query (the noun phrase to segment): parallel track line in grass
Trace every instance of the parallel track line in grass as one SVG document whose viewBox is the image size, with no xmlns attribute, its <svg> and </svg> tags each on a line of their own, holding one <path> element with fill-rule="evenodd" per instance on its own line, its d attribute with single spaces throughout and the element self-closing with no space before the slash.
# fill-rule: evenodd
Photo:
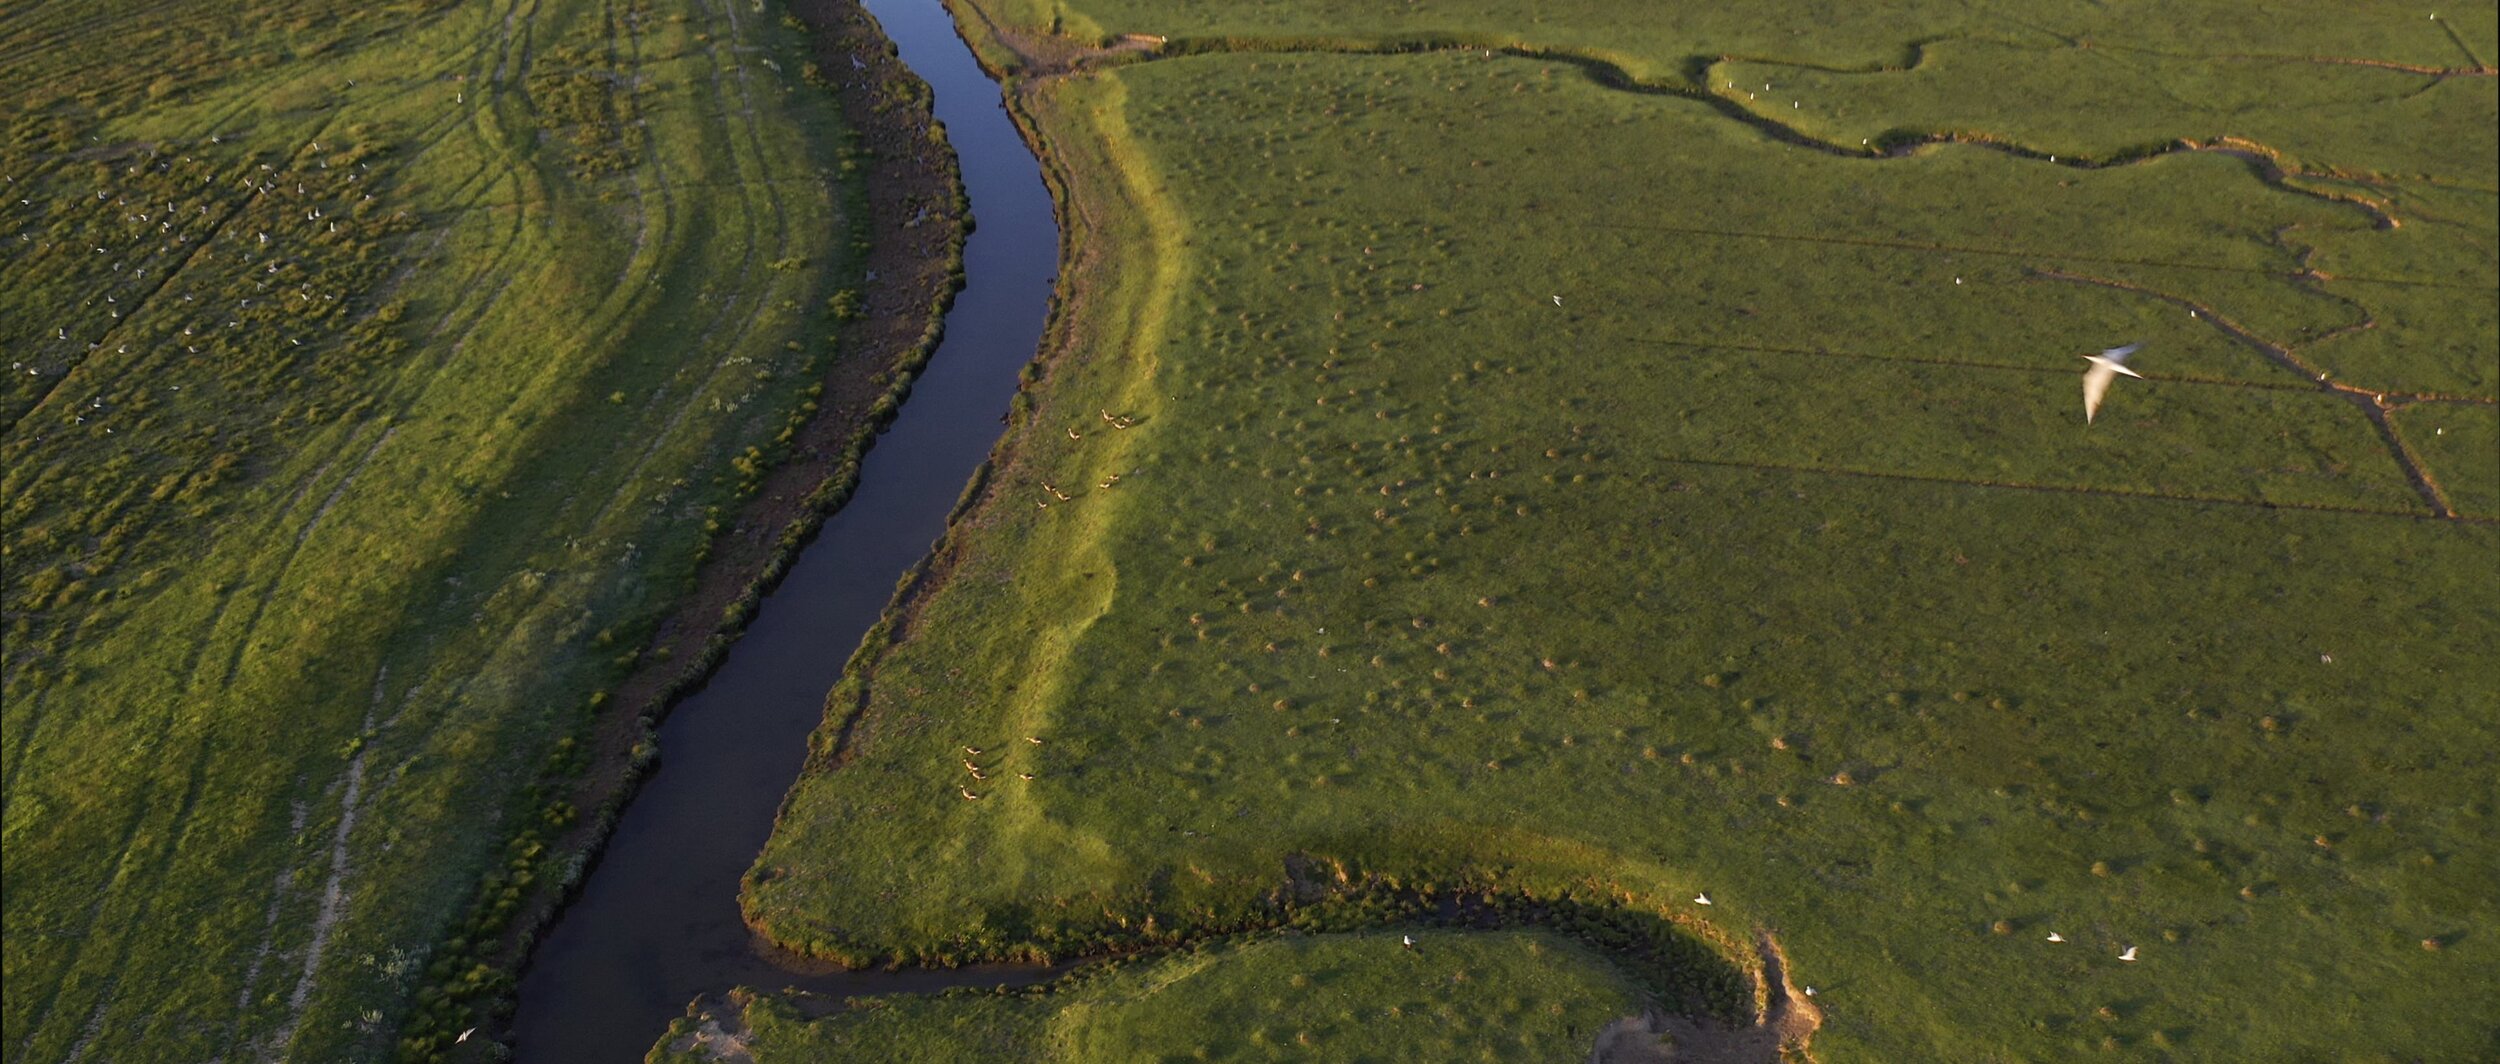
<svg viewBox="0 0 2500 1064">
<path fill-rule="evenodd" d="M 2111 45 L 2096 44 L 2095 48 L 2103 48 L 2113 51 L 2127 51 L 2179 60 L 2223 62 L 2264 62 L 2294 64 L 2359 66 L 2440 79 L 2460 77 L 2493 77 L 2500 72 L 2467 53 L 2473 65 L 2464 67 L 2443 67 L 2383 60 L 2339 56 L 2238 53 L 2186 54 L 2166 52 L 2134 45 Z M 2443 20 L 2440 25 L 2454 38 L 2455 33 Z"/>
<path fill-rule="evenodd" d="M 202 637 L 195 639 L 180 672 L 192 676 L 192 692 L 197 692 L 197 677 L 200 677 L 200 657 L 205 657 L 207 645 L 225 620 L 225 615 L 235 602 L 236 592 L 228 592 L 218 599 L 215 609 L 202 627 Z M 332 460 L 308 477 L 287 500 L 262 528 L 262 534 L 275 531 L 285 520 L 285 513 L 295 509 L 295 505 L 302 500 L 323 475 L 327 475 L 336 460 Z M 95 924 L 103 915 L 103 908 L 120 884 L 126 880 L 121 877 L 114 877 L 98 889 L 98 897 L 95 897 L 95 907 L 88 912 L 88 929 L 77 935 L 82 939 L 88 939 L 95 928 Z M 60 984 L 67 982 L 76 964 L 65 964 L 45 1000 L 45 1006 L 30 1027 L 30 1039 L 36 1035 L 31 1032 L 42 1032 L 42 1019 L 47 1019 L 50 1009 L 60 993 Z M 148 810 L 144 802 L 140 802 L 138 813 L 123 834 L 123 844 L 119 845 L 126 863 L 130 857 L 130 849 Z M 169 711 L 165 716 L 165 721 L 158 731 L 158 739 L 147 745 L 152 749 L 165 742 L 165 734 L 172 733 L 176 715 Z M 118 973 L 130 951 L 130 939 L 120 936 L 120 952 L 108 971 Z M 239 660 L 250 633 L 250 629 L 245 629 L 241 637 L 237 637 L 237 648 L 234 656 Z M 197 798 L 197 777 L 200 777 L 200 767 L 192 767 L 192 783 L 190 787 L 193 803 Z M 200 748 L 200 758 L 204 763 L 210 748 L 205 743 Z M 103 1010 L 108 1002 L 98 1002 L 98 1017 L 103 1017 Z M 187 805 L 191 802 L 185 802 L 185 819 L 187 819 Z M 153 792 L 153 784 L 149 785 L 148 792 Z M 90 1025 L 95 1021 L 95 1017 L 90 1017 Z M 255 609 L 255 622 L 257 622 L 257 609 Z M 170 862 L 170 852 L 168 852 L 168 862 Z M 20 757 L 21 764 L 25 757 Z M 261 604 L 265 604 L 264 596 Z"/>
<path fill-rule="evenodd" d="M 1678 235 L 1826 244 L 2039 260 L 2052 260 L 2199 270 L 2294 280 L 2304 279 L 2313 275 L 2304 270 L 2276 270 L 2205 263 L 2126 258 L 2065 252 L 2005 249 L 1820 235 L 1735 231 L 1695 227 L 1614 222 L 1590 222 L 1590 228 L 1669 233 Z M 2360 276 L 2335 274 L 2332 281 L 2449 289 L 2482 293 L 2500 292 L 2500 286 L 2463 284 L 2441 281 Z"/>
<path fill-rule="evenodd" d="M 259 593 L 254 595 L 251 616 L 245 621 L 243 630 L 233 637 L 231 655 L 224 673 L 224 684 L 230 686 L 251 644 L 250 638 L 277 587 L 282 584 L 294 554 L 298 552 L 331 504 L 336 502 L 349 484 L 396 429 L 386 429 L 382 436 L 329 495 L 293 539 L 294 548 L 288 551 L 290 562 L 262 583 Z M 202 627 L 205 636 L 193 644 L 187 663 L 180 671 L 193 676 L 193 691 L 201 691 L 199 659 L 215 640 L 214 634 L 224 627 L 224 620 L 240 596 L 247 593 L 247 589 L 238 587 L 225 592 L 209 620 Z M 318 468 L 291 492 L 262 527 L 261 535 L 265 538 L 288 524 L 288 517 L 329 474 L 336 464 L 335 460 Z M 21 756 L 11 767 L 9 773 L 11 785 L 24 760 Z"/>
<path fill-rule="evenodd" d="M 2488 74 L 2493 72 L 2493 66 L 2475 51 L 2473 47 L 2455 30 L 2453 24 L 2448 20 L 2437 20 L 2439 25 L 2449 38 L 2466 57 L 2472 63 L 2483 73 Z"/>
<path fill-rule="evenodd" d="M 43 703 L 51 692 L 49 688 L 36 689 L 28 699 L 19 717 L 24 723 L 18 734 L 11 736 L 5 744 L 0 744 L 0 754 L 5 754 L 5 767 L 0 767 L 0 796 L 13 795 L 18 772 L 26 760 L 27 739 L 38 729 L 43 718 Z"/>
<path fill-rule="evenodd" d="M 221 1042 L 230 1046 L 241 1033 L 252 1012 L 253 993 L 273 952 L 282 913 L 289 896 L 288 882 L 292 872 L 291 868 L 270 884 L 268 890 L 269 901 L 264 911 L 261 933 L 237 989 L 231 1017 L 222 1027 Z M 299 799 L 291 804 L 290 839 L 300 833 L 308 813 L 308 807 Z M 213 1060 L 211 1064 L 219 1064 L 223 1057 Z"/>
<path fill-rule="evenodd" d="M 71 878 L 11 899 L 12 1031 L 59 985 L 25 1048 L 33 1060 L 67 1053 L 91 1010 L 105 1025 L 86 1056 L 369 1056 L 410 1006 L 351 958 L 382 940 L 424 950 L 491 842 L 469 829 L 514 831 L 498 792 L 529 780 L 531 748 L 573 722 L 545 719 L 540 698 L 613 664 L 597 651 L 573 652 L 562 595 L 634 637 L 696 538 L 688 515 L 730 495 L 714 467 L 769 434 L 796 398 L 782 339 L 812 340 L 811 274 L 766 273 L 767 258 L 828 263 L 826 172 L 811 168 L 818 110 L 772 73 L 732 33 L 764 35 L 766 19 L 710 0 L 672 0 L 646 28 L 625 25 L 644 5 L 590 0 L 496 4 L 409 36 L 424 16 L 319 42 L 320 64 L 287 66 L 291 10 L 241 10 L 230 47 L 152 42 L 235 70 L 168 67 L 177 92 L 88 110 L 56 82 L 32 91 L 64 102 L 26 127 L 54 161 L 11 160 L 15 181 L 97 182 L 20 223 L 91 231 L 156 280 L 114 275 L 84 322 L 77 278 L 8 306 L 12 334 L 59 308 L 111 340 L 61 392 L 63 365 L 11 388 L 10 423 L 32 410 L 97 425 L 80 389 L 114 383 L 97 408 L 137 395 L 138 437 L 9 437 L 11 502 L 64 577 L 27 586 L 54 610 L 11 609 L 9 621 L 40 636 L 13 650 L 5 787 L 14 814 L 69 810 L 30 836 L 59 854 Z M 360 676 L 303 676 L 377 644 L 420 691 L 362 750 L 325 754 L 353 726 L 332 693 Z M 358 156 L 410 163 L 382 187 L 351 169 L 306 184 L 367 180 L 347 195 L 257 197 L 240 179 L 341 160 L 304 151 L 360 123 Z M 244 774 L 229 741 L 194 786 L 203 806 L 163 874 L 154 873 L 184 749 L 221 729 L 275 755 Z M 96 188 L 173 190 L 198 246 L 121 239 L 140 220 L 86 201 Z M 242 344 L 173 339 L 204 310 L 179 301 L 206 274 L 275 329 Z M 341 866 L 306 809 L 342 815 L 342 760 L 359 753 L 365 770 Z M 324 959 L 297 979 L 325 872 L 350 884 Z M 143 808 L 128 861 L 84 942 L 73 939 L 131 808 Z M 174 964 L 194 905 L 225 934 L 194 976 Z M 335 599 L 378 541 L 394 556 L 380 592 Z M 125 182 L 125 163 L 153 171 L 209 128 L 226 132 L 205 158 Z M 299 241 L 285 213 L 342 215 L 342 235 Z M 557 580 L 547 595 L 489 596 L 478 576 Z M 217 528 L 215 552 L 187 554 L 169 514 Z M 632 120 L 629 90 L 668 128 L 618 138 L 605 122 Z M 626 51 L 667 53 L 603 87 L 596 75 Z M 134 52 L 132 34 L 101 23 L 88 54 Z M 686 488 L 665 512 L 637 500 L 673 477 Z M 457 825 L 399 822 L 399 810 L 445 806 Z M 339 270 L 297 259 L 335 245 L 359 257 Z M 462 749 L 441 776 L 387 774 Z M 341 323 L 376 343 L 371 352 L 318 335 Z M 644 416 L 597 402 L 617 390 L 646 396 Z M 145 432 L 198 434 L 201 446 L 158 448 Z M 389 853 L 384 826 L 433 835 Z M 180 708 L 160 751 L 149 747 L 166 703 Z M 357 233 L 332 199 L 390 231 Z M 77 761 L 128 762 L 90 784 Z M 191 387 L 201 374 L 242 382 L 227 394 Z M 654 545 L 622 564 L 611 548 L 630 539 Z M 285 280 L 261 277 L 260 253 L 274 250 Z M 113 534 L 83 566 L 80 539 Z M 437 64 L 448 81 L 398 80 Z M 487 218 L 462 204 L 513 203 Z M 370 1003 L 388 1015 L 343 1026 Z"/>
<path fill-rule="evenodd" d="M 100 350 L 106 345 L 116 343 L 116 336 L 139 321 L 151 305 L 151 300 L 209 249 L 209 244 L 223 234 L 228 223 L 241 214 L 247 200 L 238 197 L 227 202 L 224 210 L 213 217 L 204 235 L 168 269 L 162 271 L 157 282 L 135 296 L 130 312 L 104 331 L 89 349 Z M 90 367 L 107 360 L 80 358 L 63 372 L 49 377 L 45 386 L 19 416 L 0 426 L 0 432 L 14 432 L 18 426 L 44 409 L 65 385 Z"/>
<path fill-rule="evenodd" d="M 396 427 L 385 429 L 345 473 L 298 530 L 257 597 L 243 631 L 237 639 L 220 683 L 221 687 L 232 688 L 251 645 L 251 639 L 272 600 L 288 582 L 288 578 L 306 543 L 338 501 L 354 483 L 380 450 L 396 433 Z"/>
<path fill-rule="evenodd" d="M 822 176 L 789 176 L 744 179 L 735 181 L 688 182 L 671 184 L 672 189 L 694 191 L 729 191 L 768 186 L 810 188 L 823 187 Z M 565 196 L 542 196 L 523 199 L 519 198 L 476 203 L 455 208 L 430 209 L 424 213 L 427 219 L 458 217 L 467 214 L 532 208 L 546 204 L 568 202 Z"/>
<path fill-rule="evenodd" d="M 251 197 L 238 195 L 224 202 L 225 210 L 213 217 L 203 234 L 185 246 L 189 249 L 161 273 L 156 283 L 135 294 L 130 310 L 96 340 L 90 349 L 97 350 L 114 343 L 125 328 L 136 328 L 154 305 L 155 297 L 167 290 L 177 277 L 190 272 L 217 239 L 226 235 L 229 226 L 251 202 Z M 56 375 L 21 415 L 0 428 L 0 432 L 12 431 L 22 422 L 44 408 L 73 376 L 106 360 L 81 358 L 62 374 Z M 332 134 L 336 114 L 311 130 L 286 156 L 291 169 L 298 168 L 311 152 L 309 146 Z M 117 374 L 127 368 L 115 363 L 111 367 Z M 209 267 L 201 272 L 213 274 L 218 271 Z M 248 169 L 243 169 L 244 179 L 248 184 Z M 237 166 L 248 168 L 248 159 Z"/>
<path fill-rule="evenodd" d="M 282 1056 L 286 1054 L 303 1019 L 331 932 L 338 922 L 345 899 L 344 883 L 351 871 L 349 844 L 356 823 L 363 787 L 365 767 L 371 744 L 359 748 L 347 767 L 338 820 L 330 849 L 330 870 L 323 887 L 320 906 L 299 975 L 289 995 L 288 1006 L 292 1014 L 272 1037 L 268 1050 Z M 387 696 L 388 666 L 379 667 L 360 733 L 372 731 L 380 705 Z"/>
<path fill-rule="evenodd" d="M 2341 506 L 2314 503 L 2282 502 L 2236 497 L 2164 492 L 2136 491 L 2114 488 L 1969 479 L 1900 472 L 1677 456 L 1654 456 L 1644 460 L 1681 464 L 1918 482 L 2010 491 L 2091 495 L 2197 504 L 2238 506 L 2272 510 L 2299 510 L 2500 526 L 2500 518 Z"/>
<path fill-rule="evenodd" d="M 173 672 L 192 678 L 185 686 L 190 694 L 202 694 L 202 686 L 199 682 L 201 663 L 242 589 L 238 587 L 228 587 L 219 594 L 217 603 L 199 629 L 200 637 L 191 642 L 181 665 Z M 288 515 L 337 463 L 335 458 L 313 471 L 250 535 L 264 539 L 283 528 Z M 32 745 L 40 719 L 30 719 L 19 742 L 20 754 L 9 770 L 9 793 L 14 793 L 15 776 L 26 760 L 25 749 Z M 72 631 L 73 636 L 84 627 L 83 623 Z"/>
<path fill-rule="evenodd" d="M 2071 376 L 2077 372 L 2066 367 L 1985 362 L 1946 358 L 1875 354 L 1827 348 L 1809 349 L 1737 342 L 1699 341 L 1634 336 L 1627 342 L 1704 350 L 1730 350 L 1769 354 L 1954 367 L 1977 370 Z M 2273 391 L 2314 392 L 2316 388 L 2295 384 L 2175 374 L 2145 374 L 2145 379 L 2165 382 Z M 2432 393 L 2386 391 L 2377 394 L 2411 403 L 2445 403 L 2486 406 L 2500 405 L 2500 399 Z"/>
<path fill-rule="evenodd" d="M 223 208 L 185 253 L 160 274 L 158 282 L 136 297 L 130 311 L 96 340 L 95 349 L 112 342 L 123 328 L 141 321 L 154 296 L 168 288 L 177 276 L 189 273 L 251 201 L 251 197 L 238 194 L 220 202 Z M 12 430 L 28 416 L 43 408 L 73 374 L 93 362 L 83 358 L 55 378 L 19 416 L 0 426 L 0 432 Z M 309 146 L 336 134 L 332 131 L 342 112 L 333 111 L 285 153 L 291 165 L 298 167 L 309 155 Z M 234 177 L 248 186 L 251 182 L 251 160 L 261 156 L 257 150 L 237 162 Z M 165 138 L 154 142 L 134 142 L 128 149 L 135 151 L 144 144 L 152 157 L 165 143 Z M 247 94 L 223 111 L 224 116 L 239 113 L 249 106 Z M 439 137 L 406 153 L 410 158 L 438 141 Z M 412 86 L 385 98 L 400 98 L 418 90 Z M 217 127 L 212 123 L 210 134 L 193 134 L 193 139 L 214 134 Z M 264 77 L 257 83 L 266 84 L 270 77 Z M 213 187 L 224 187 L 221 181 Z"/>
<path fill-rule="evenodd" d="M 593 524 L 606 520 L 631 498 L 643 470 L 701 404 L 690 401 L 670 402 L 666 418 L 657 430 L 644 434 L 644 446 L 626 470 L 616 478 L 616 486 L 598 510 Z M 719 301 L 700 341 L 691 346 L 698 350 L 735 350 L 753 334 L 761 318 L 760 312 L 736 315 L 737 299 L 735 293 Z M 760 155 L 764 152 L 742 64 L 721 64 L 718 46 L 705 49 L 713 61 L 713 99 L 720 105 L 716 113 L 725 125 L 730 119 L 727 94 L 722 91 L 724 66 L 734 71 L 738 97 L 742 103 L 736 123 Z M 745 234 L 736 244 L 744 251 L 731 289 L 740 291 L 752 280 L 760 244 L 754 198 L 742 196 L 737 214 Z M 789 249 L 781 199 L 766 190 L 773 219 L 774 258 Z M 727 152 L 724 161 L 734 170 L 743 166 L 739 152 Z M 731 321 L 726 340 L 713 339 L 725 320 Z M 670 395 L 663 389 L 652 394 L 651 402 L 666 401 Z M 723 187 L 752 188 L 749 181 L 725 182 Z M 621 304 L 614 313 L 620 317 L 632 307 Z M 654 172 L 664 175 L 664 169 L 654 166 Z"/>
<path fill-rule="evenodd" d="M 108 10 L 102 5 L 81 5 L 81 9 L 92 13 L 83 18 L 57 25 L 46 34 L 29 41 L 21 48 L 0 52 L 0 66 L 14 67 L 33 56 L 54 53 L 66 39 L 103 26 L 120 23 L 124 19 L 161 13 L 169 9 L 186 14 L 195 14 L 206 8 L 169 1 L 135 9 Z M 39 11 L 56 12 L 67 10 L 67 5 L 31 4 L 17 10 L 20 14 Z M 40 25 L 29 28 L 32 33 L 43 34 L 47 32 Z M 0 24 L 15 20 L 15 14 L 0 19 Z M 166 19 L 178 24 L 182 19 Z M 99 63 L 91 65 L 106 66 L 113 64 Z M 71 68 L 73 74 L 78 68 Z"/>
<path fill-rule="evenodd" d="M 192 823 L 215 748 L 204 735 L 200 744 L 200 754 L 189 770 L 182 800 L 166 830 L 166 837 L 152 876 L 141 887 L 138 911 L 131 922 L 143 925 L 156 904 L 167 892 L 156 886 L 171 875 L 182 850 L 182 843 Z M 119 955 L 109 968 L 108 984 L 100 994 L 96 1012 L 88 1021 L 79 1044 L 69 1058 L 75 1061 L 102 1031 L 101 1023 L 109 1007 L 116 1003 L 115 995 L 122 971 L 129 965 L 128 956 L 136 940 L 134 936 L 120 936 Z"/>
<path fill-rule="evenodd" d="M 2455 520 L 2459 515 L 2387 416 L 2386 393 L 2333 382 L 2328 375 L 2298 357 L 2290 348 L 2263 339 L 2209 307 L 2182 296 L 2130 282 L 2046 269 L 2034 271 L 2040 276 L 2053 280 L 2111 288 L 2156 299 L 2193 311 L 2198 319 L 2285 369 L 2310 379 L 2320 391 L 2348 400 L 2374 426 L 2394 461 L 2435 515 Z"/>
<path fill-rule="evenodd" d="M 152 809 L 152 801 L 161 791 L 154 782 L 144 789 L 116 847 L 118 854 L 113 872 L 96 888 L 82 928 L 69 937 L 91 942 L 106 907 L 128 887 L 154 878 L 137 867 L 147 856 L 140 852 L 139 837 Z M 96 1034 L 96 1027 L 110 1003 L 132 943 L 131 936 L 111 936 L 115 957 L 101 968 L 102 988 L 98 990 L 96 1004 L 81 1026 L 82 1035 L 64 1059 L 76 1060 Z M 68 983 L 79 973 L 74 959 L 63 966 L 45 992 L 44 1001 L 29 1024 L 26 1046 L 21 1046 L 21 1057 L 45 1028 Z M 211 750 L 204 743 L 189 772 L 185 802 L 175 810 L 169 825 L 177 829 L 187 821 L 188 807 L 196 801 L 200 779 Z M 174 714 L 168 711 L 151 747 L 161 744 L 174 725 Z M 142 918 L 154 894 L 142 889 L 139 902 Z M 157 874 L 161 876 L 164 864 L 170 864 L 174 847 L 169 840 Z"/>
</svg>

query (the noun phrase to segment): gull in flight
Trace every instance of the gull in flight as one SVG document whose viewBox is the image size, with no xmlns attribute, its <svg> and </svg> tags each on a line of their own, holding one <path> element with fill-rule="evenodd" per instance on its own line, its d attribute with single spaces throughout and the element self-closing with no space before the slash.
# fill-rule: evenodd
<svg viewBox="0 0 2500 1064">
<path fill-rule="evenodd" d="M 2141 347 L 2141 343 L 2131 343 L 2123 346 L 2104 350 L 2098 354 L 2081 356 L 2090 364 L 2083 381 L 2087 423 L 2092 421 L 2112 381 L 2120 374 L 2141 379 L 2140 374 L 2124 365 L 2124 360 Z"/>
<path fill-rule="evenodd" d="M 2134 962 L 2137 958 L 2137 948 L 2131 945 L 2124 950 L 2118 957 L 2119 960 L 2126 962 Z"/>
<path fill-rule="evenodd" d="M 2061 943 L 2065 941 L 2062 935 L 2054 931 L 2050 931 L 2045 939 L 2052 943 Z"/>
<path fill-rule="evenodd" d="M 1696 895 L 1693 901 L 1696 904 L 1706 906 L 1714 904 L 1705 892 Z"/>
</svg>

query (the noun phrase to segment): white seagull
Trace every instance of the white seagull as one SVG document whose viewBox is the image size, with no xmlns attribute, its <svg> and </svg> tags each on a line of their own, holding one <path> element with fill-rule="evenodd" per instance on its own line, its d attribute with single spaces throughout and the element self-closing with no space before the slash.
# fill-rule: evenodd
<svg viewBox="0 0 2500 1064">
<path fill-rule="evenodd" d="M 2118 959 L 2124 962 L 2134 962 L 2137 958 L 2137 948 L 2134 946 L 2129 946 L 2119 955 Z"/>
<path fill-rule="evenodd" d="M 1696 895 L 1693 901 L 1696 904 L 1706 906 L 1714 904 L 1705 892 Z"/>
<path fill-rule="evenodd" d="M 2050 931 L 2045 939 L 2052 943 L 2061 943 L 2065 941 L 2062 935 L 2054 931 Z"/>
<path fill-rule="evenodd" d="M 1401 940 L 1403 948 L 1410 950 L 1414 949 L 1416 944 L 1414 939 L 1409 935 L 1402 935 Z"/>
<path fill-rule="evenodd" d="M 2131 343 L 2123 346 L 2104 350 L 2098 354 L 2081 356 L 2090 364 L 2083 381 L 2084 396 L 2088 424 L 2093 420 L 2106 392 L 2116 376 L 2121 374 L 2142 380 L 2142 375 L 2124 365 L 2124 360 L 2141 347 L 2141 343 Z"/>
</svg>

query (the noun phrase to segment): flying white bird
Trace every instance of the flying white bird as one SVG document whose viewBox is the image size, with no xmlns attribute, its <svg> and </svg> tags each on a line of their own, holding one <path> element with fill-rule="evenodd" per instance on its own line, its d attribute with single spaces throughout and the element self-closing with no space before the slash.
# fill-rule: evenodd
<svg viewBox="0 0 2500 1064">
<path fill-rule="evenodd" d="M 2132 343 L 2125 346 L 2107 349 L 2096 355 L 2081 356 L 2090 364 L 2083 381 L 2084 396 L 2088 424 L 2092 421 L 2112 381 L 2119 374 L 2142 379 L 2142 375 L 2124 365 L 2124 360 L 2141 347 L 2141 343 Z"/>
<path fill-rule="evenodd" d="M 1714 904 L 1705 892 L 1697 895 L 1693 900 L 1695 904 L 1707 906 Z"/>
<path fill-rule="evenodd" d="M 1414 939 L 1409 935 L 1401 935 L 1401 941 L 1403 947 L 1410 950 L 1414 949 L 1416 944 Z"/>
<path fill-rule="evenodd" d="M 2134 962 L 2137 958 L 2137 947 L 2133 946 L 2129 946 L 2119 955 L 2118 959 L 2125 962 Z"/>
<path fill-rule="evenodd" d="M 455 1039 L 455 1044 L 464 1043 L 478 1028 L 472 1027 L 461 1032 Z"/>
<path fill-rule="evenodd" d="M 2062 935 L 2056 932 L 2052 931 L 2048 933 L 2046 940 L 2052 943 L 2061 943 L 2065 941 Z"/>
</svg>

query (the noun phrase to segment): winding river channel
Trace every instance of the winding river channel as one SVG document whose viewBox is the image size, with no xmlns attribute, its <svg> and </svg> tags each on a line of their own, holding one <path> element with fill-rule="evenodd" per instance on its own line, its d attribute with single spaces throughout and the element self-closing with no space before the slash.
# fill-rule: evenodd
<svg viewBox="0 0 2500 1064">
<path fill-rule="evenodd" d="M 957 152 L 976 225 L 965 250 L 966 282 L 946 318 L 944 339 L 896 419 L 864 461 L 858 490 L 803 552 L 705 687 L 678 705 L 659 730 L 663 762 L 631 801 L 582 891 L 540 943 L 521 979 L 514 1029 L 519 1057 L 526 1061 L 636 1062 L 693 997 L 746 985 L 843 993 L 926 991 L 957 985 L 1031 982 L 1042 974 L 1027 968 L 843 972 L 778 955 L 750 934 L 738 907 L 741 878 L 768 837 L 779 804 L 803 765 L 807 736 L 822 720 L 825 699 L 853 649 L 887 603 L 899 576 L 928 552 L 967 480 L 995 443 L 1020 370 L 1038 348 L 1057 266 L 1057 222 L 1039 167 L 1002 105 L 1000 88 L 977 64 L 940 0 L 865 0 L 907 64 L 935 90 L 935 110 Z"/>
</svg>

